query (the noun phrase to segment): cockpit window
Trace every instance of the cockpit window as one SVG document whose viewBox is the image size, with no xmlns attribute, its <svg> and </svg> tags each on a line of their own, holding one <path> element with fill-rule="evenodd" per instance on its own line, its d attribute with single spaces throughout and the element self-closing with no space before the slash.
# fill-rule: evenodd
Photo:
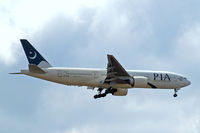
<svg viewBox="0 0 200 133">
<path fill-rule="evenodd" d="M 187 78 L 183 77 L 178 77 L 178 78 L 180 81 L 187 80 Z"/>
</svg>

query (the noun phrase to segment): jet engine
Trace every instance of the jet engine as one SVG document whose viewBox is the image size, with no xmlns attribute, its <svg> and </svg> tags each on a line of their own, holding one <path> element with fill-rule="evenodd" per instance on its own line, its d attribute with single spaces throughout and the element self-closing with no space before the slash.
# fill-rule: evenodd
<svg viewBox="0 0 200 133">
<path fill-rule="evenodd" d="M 139 76 L 136 76 L 132 77 L 128 79 L 124 79 L 125 82 L 135 88 L 146 88 L 147 84 L 147 77 Z"/>
<path fill-rule="evenodd" d="M 125 89 L 119 88 L 114 90 L 116 91 L 112 93 L 112 95 L 117 96 L 126 96 L 128 92 L 128 89 Z"/>
<path fill-rule="evenodd" d="M 137 88 L 146 88 L 147 86 L 147 77 L 139 76 L 134 76 L 134 83 L 135 81 L 134 87 Z"/>
</svg>

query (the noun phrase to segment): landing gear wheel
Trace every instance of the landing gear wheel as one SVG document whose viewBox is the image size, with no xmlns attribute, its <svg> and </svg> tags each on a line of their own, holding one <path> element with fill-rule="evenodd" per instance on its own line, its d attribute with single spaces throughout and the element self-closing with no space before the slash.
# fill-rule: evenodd
<svg viewBox="0 0 200 133">
<path fill-rule="evenodd" d="M 113 94 L 118 90 L 116 89 L 112 89 L 111 87 L 107 89 L 106 88 L 105 93 L 101 93 L 103 89 L 104 88 L 100 88 L 98 89 L 99 93 L 98 94 L 94 96 L 94 99 L 105 97 L 106 95 L 110 93 Z"/>
<path fill-rule="evenodd" d="M 104 93 L 99 96 L 104 97 L 107 95 Z"/>
<path fill-rule="evenodd" d="M 175 94 L 172 96 L 176 97 L 179 95 Z"/>
<path fill-rule="evenodd" d="M 100 98 L 99 97 L 99 95 L 94 95 L 94 99 Z"/>
<path fill-rule="evenodd" d="M 94 99 L 101 98 L 101 97 L 105 97 L 106 95 L 104 92 L 103 94 L 99 94 L 94 96 Z"/>
</svg>

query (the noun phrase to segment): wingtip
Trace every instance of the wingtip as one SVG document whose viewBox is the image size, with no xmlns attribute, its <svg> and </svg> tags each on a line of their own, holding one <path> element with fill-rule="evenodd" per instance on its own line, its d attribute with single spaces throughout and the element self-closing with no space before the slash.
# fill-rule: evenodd
<svg viewBox="0 0 200 133">
<path fill-rule="evenodd" d="M 114 56 L 111 54 L 107 54 L 107 56 Z"/>
</svg>

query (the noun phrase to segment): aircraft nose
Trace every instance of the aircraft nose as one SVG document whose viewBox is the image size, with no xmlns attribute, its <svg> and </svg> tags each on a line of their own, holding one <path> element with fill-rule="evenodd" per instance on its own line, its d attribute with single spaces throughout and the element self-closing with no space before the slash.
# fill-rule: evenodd
<svg viewBox="0 0 200 133">
<path fill-rule="evenodd" d="M 188 80 L 187 79 L 186 84 L 187 86 L 191 84 L 192 83 Z"/>
</svg>

